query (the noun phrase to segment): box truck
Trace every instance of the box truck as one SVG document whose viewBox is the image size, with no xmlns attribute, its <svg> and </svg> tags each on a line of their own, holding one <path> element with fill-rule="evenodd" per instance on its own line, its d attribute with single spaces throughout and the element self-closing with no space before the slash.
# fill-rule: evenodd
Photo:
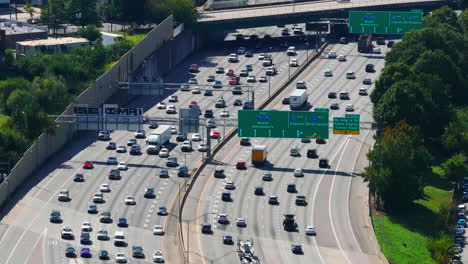
<svg viewBox="0 0 468 264">
<path fill-rule="evenodd" d="M 169 125 L 162 125 L 158 127 L 158 128 L 151 132 L 149 137 L 146 142 L 147 144 L 147 148 L 146 152 L 149 154 L 157 154 L 163 145 L 169 142 L 171 135 L 171 130 Z"/>
<path fill-rule="evenodd" d="M 358 52 L 365 53 L 369 52 L 369 51 L 372 46 L 372 35 L 368 34 L 363 34 L 359 36 L 358 41 Z"/>
<path fill-rule="evenodd" d="M 256 145 L 252 146 L 252 157 L 251 155 L 253 165 L 260 165 L 264 163 L 266 161 L 267 157 L 267 150 L 266 146 L 262 145 Z"/>
<path fill-rule="evenodd" d="M 308 98 L 307 91 L 302 89 L 298 89 L 300 90 L 296 90 L 290 95 L 289 99 L 290 107 L 291 110 L 297 110 L 302 108 L 305 103 L 306 105 Z"/>
</svg>

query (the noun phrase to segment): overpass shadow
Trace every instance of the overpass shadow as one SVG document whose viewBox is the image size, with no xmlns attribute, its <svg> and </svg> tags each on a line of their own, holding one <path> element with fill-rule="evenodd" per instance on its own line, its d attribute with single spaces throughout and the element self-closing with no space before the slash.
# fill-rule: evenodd
<svg viewBox="0 0 468 264">
<path fill-rule="evenodd" d="M 333 170 L 333 165 L 332 163 L 332 168 L 327 170 L 321 169 L 302 169 L 304 174 L 318 174 L 335 175 L 347 177 L 354 177 L 357 175 L 350 173 L 341 171 L 337 171 Z M 290 168 L 274 167 L 274 165 L 269 162 L 268 162 L 263 166 L 254 167 L 260 170 L 266 172 L 276 172 L 291 173 L 291 175 L 294 171 L 294 168 Z M 251 166 L 249 167 L 253 167 L 255 166 Z"/>
</svg>

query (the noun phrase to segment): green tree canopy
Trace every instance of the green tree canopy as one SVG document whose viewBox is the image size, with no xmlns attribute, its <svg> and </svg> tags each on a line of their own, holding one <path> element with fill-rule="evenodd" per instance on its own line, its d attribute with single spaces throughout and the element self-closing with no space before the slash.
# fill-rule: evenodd
<svg viewBox="0 0 468 264">
<path fill-rule="evenodd" d="M 464 177 L 468 177 L 468 160 L 466 156 L 463 154 L 459 153 L 453 155 L 449 158 L 443 163 L 441 165 L 444 171 L 444 177 L 449 180 L 453 182 L 460 182 Z"/>
<path fill-rule="evenodd" d="M 78 34 L 82 37 L 87 39 L 91 42 L 93 42 L 99 39 L 102 41 L 102 38 L 100 30 L 95 26 L 93 25 L 87 25 L 87 26 L 78 30 Z"/>
<path fill-rule="evenodd" d="M 463 108 L 457 109 L 455 114 L 453 118 L 448 125 L 445 130 L 442 138 L 445 145 L 447 149 L 453 152 L 466 152 L 468 149 L 468 106 Z"/>
</svg>

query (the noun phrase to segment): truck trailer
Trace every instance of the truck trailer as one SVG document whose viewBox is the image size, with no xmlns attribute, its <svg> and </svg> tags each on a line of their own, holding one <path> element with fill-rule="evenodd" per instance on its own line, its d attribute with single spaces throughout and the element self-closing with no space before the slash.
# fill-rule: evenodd
<svg viewBox="0 0 468 264">
<path fill-rule="evenodd" d="M 307 102 L 308 98 L 307 90 L 301 89 L 296 89 L 289 97 L 290 109 L 293 110 L 298 110 L 302 108 Z"/>
<path fill-rule="evenodd" d="M 168 143 L 170 139 L 171 135 L 171 130 L 169 125 L 162 125 L 158 127 L 158 128 L 151 132 L 149 137 L 147 140 L 147 147 L 146 152 L 149 154 L 157 154 L 164 144 Z"/>
<path fill-rule="evenodd" d="M 252 164 L 255 166 L 264 164 L 267 158 L 267 150 L 266 146 L 262 145 L 255 145 L 253 146 L 252 147 Z"/>
<path fill-rule="evenodd" d="M 364 53 L 369 52 L 369 51 L 372 46 L 372 35 L 370 34 L 363 34 L 359 36 L 358 41 L 358 52 Z"/>
</svg>

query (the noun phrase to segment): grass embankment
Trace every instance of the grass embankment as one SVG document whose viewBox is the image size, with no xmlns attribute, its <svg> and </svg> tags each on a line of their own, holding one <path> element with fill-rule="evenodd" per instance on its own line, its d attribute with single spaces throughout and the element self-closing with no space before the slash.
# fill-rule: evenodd
<svg viewBox="0 0 468 264">
<path fill-rule="evenodd" d="M 146 34 L 144 33 L 142 34 L 131 34 L 133 35 L 126 34 L 124 38 L 132 42 L 133 45 L 135 45 L 144 38 L 146 37 Z M 119 35 L 124 36 L 124 33 L 122 32 L 114 32 L 114 33 Z"/>
<path fill-rule="evenodd" d="M 412 208 L 403 213 L 392 213 L 384 214 L 380 212 L 372 216 L 372 220 L 376 236 L 384 254 L 391 264 L 411 264 L 415 263 L 424 264 L 429 264 L 436 263 L 431 257 L 430 253 L 425 246 L 430 242 L 432 236 L 436 235 L 435 220 L 437 216 L 440 204 L 450 201 L 451 197 L 451 192 L 446 188 L 440 188 L 431 186 L 424 187 L 425 199 L 416 200 L 413 204 Z"/>
</svg>

